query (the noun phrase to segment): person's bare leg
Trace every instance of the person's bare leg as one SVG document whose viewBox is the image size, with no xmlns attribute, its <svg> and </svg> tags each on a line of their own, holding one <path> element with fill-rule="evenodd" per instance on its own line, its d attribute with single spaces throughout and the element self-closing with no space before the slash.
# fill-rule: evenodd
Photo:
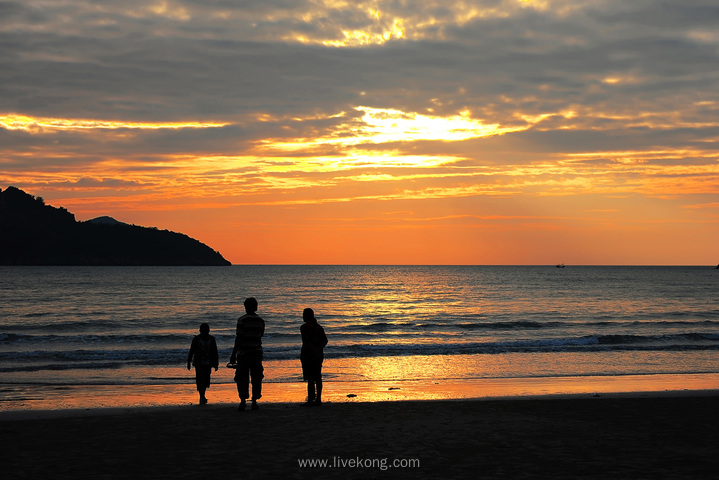
<svg viewBox="0 0 719 480">
<path fill-rule="evenodd" d="M 315 381 L 316 387 L 316 391 L 317 391 L 315 400 L 314 401 L 315 405 L 322 405 L 321 397 L 323 384 L 321 378 Z"/>
</svg>

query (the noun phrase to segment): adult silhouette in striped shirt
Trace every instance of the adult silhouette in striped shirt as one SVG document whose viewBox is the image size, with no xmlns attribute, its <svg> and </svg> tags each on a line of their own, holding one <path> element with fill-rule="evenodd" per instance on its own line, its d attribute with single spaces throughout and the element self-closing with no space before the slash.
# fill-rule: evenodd
<svg viewBox="0 0 719 480">
<path fill-rule="evenodd" d="M 235 343 L 229 363 L 237 365 L 235 379 L 240 400 L 239 411 L 244 411 L 249 394 L 250 380 L 252 387 L 251 407 L 254 411 L 259 408 L 257 402 L 261 397 L 263 371 L 262 358 L 263 360 L 262 338 L 265 328 L 265 321 L 256 314 L 258 303 L 255 298 L 251 297 L 243 301 L 246 313 L 240 317 L 237 322 Z"/>
</svg>

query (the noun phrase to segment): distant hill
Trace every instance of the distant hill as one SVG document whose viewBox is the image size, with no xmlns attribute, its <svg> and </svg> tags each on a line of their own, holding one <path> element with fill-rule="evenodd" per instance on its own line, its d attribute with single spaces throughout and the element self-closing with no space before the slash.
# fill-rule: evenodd
<svg viewBox="0 0 719 480">
<path fill-rule="evenodd" d="M 120 222 L 113 218 L 108 216 L 102 216 L 89 220 L 87 220 L 87 223 L 95 224 L 112 225 L 128 225 L 128 224 L 121 222 Z"/>
<path fill-rule="evenodd" d="M 83 222 L 76 221 L 74 215 L 65 209 L 46 205 L 41 197 L 34 197 L 15 187 L 9 187 L 4 191 L 0 191 L 0 265 L 99 265 L 214 266 L 231 265 L 219 252 L 200 242 L 180 233 L 126 224 L 109 217 L 101 217 Z"/>
</svg>

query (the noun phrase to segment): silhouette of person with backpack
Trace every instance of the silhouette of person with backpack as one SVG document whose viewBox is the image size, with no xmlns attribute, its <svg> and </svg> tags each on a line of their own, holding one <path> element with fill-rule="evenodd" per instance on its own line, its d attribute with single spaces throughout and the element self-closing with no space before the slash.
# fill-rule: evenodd
<svg viewBox="0 0 719 480">
<path fill-rule="evenodd" d="M 322 366 L 324 355 L 323 350 L 328 342 L 324 329 L 319 324 L 311 308 L 305 308 L 303 312 L 303 321 L 305 322 L 300 328 L 302 342 L 302 346 L 300 356 L 304 380 L 307 381 L 307 389 L 308 393 L 307 402 L 302 406 L 322 406 L 321 396 L 323 387 L 322 380 Z"/>
</svg>

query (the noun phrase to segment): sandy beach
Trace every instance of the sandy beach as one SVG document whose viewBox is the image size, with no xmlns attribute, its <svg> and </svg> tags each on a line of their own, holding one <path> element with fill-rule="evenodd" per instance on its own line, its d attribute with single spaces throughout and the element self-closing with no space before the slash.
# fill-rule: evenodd
<svg viewBox="0 0 719 480">
<path fill-rule="evenodd" d="M 719 391 L 698 392 L 553 396 L 502 399 L 325 403 L 322 407 L 303 408 L 297 403 L 264 403 L 257 411 L 238 412 L 233 404 L 79 410 L 59 416 L 6 412 L 1 416 L 4 478 L 451 478 L 711 478 L 719 467 L 719 420 L 716 415 Z M 304 462 L 325 462 L 325 467 Z"/>
</svg>

